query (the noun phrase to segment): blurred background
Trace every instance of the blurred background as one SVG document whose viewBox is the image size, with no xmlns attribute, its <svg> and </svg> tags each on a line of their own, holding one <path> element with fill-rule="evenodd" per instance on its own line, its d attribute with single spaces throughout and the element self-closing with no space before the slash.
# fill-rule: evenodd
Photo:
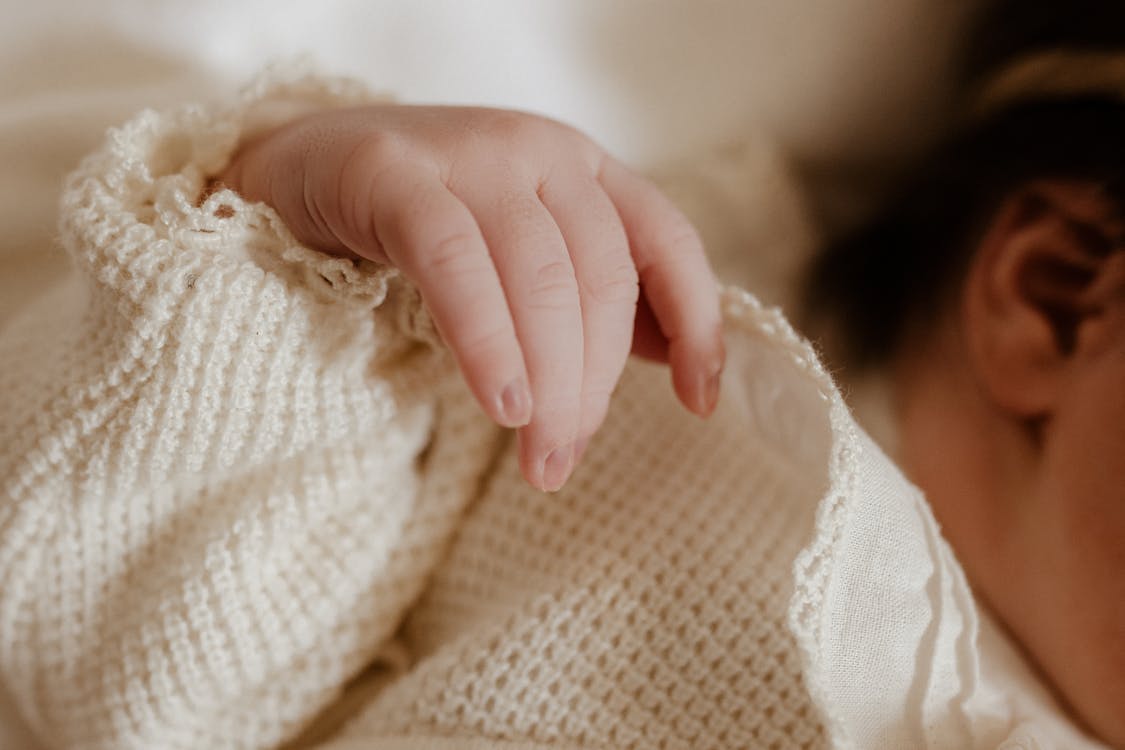
<svg viewBox="0 0 1125 750">
<path fill-rule="evenodd" d="M 270 60 L 308 52 L 327 71 L 356 75 L 406 101 L 474 103 L 513 107 L 550 115 L 586 130 L 623 159 L 641 168 L 686 158 L 754 134 L 777 140 L 805 174 L 817 214 L 830 224 L 850 215 L 890 165 L 924 144 L 941 126 L 948 102 L 950 65 L 962 27 L 978 0 L 533 0 L 324 0 L 314 3 L 214 0 L 39 0 L 8 7 L 0 54 L 0 215 L 4 228 L 0 321 L 58 270 L 44 264 L 44 241 L 52 237 L 59 180 L 110 126 L 143 106 L 228 94 Z"/>
<path fill-rule="evenodd" d="M 633 166 L 648 168 L 693 157 L 752 137 L 771 142 L 797 166 L 815 220 L 831 230 L 863 210 L 888 173 L 941 130 L 950 104 L 953 59 L 976 0 L 480 0 L 322 0 L 316 3 L 215 0 L 39 0 L 7 6 L 0 55 L 0 324 L 66 269 L 55 243 L 56 205 L 62 177 L 98 142 L 106 128 L 145 106 L 228 95 L 270 60 L 307 53 L 328 72 L 355 75 L 404 101 L 488 104 L 540 112 L 580 127 Z M 0 749 L 33 747 L 0 694 Z"/>
</svg>

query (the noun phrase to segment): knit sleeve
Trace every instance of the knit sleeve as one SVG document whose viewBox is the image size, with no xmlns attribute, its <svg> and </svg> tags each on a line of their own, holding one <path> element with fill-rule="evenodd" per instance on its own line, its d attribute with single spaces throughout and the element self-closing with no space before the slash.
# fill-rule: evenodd
<svg viewBox="0 0 1125 750">
<path fill-rule="evenodd" d="M 0 333 L 0 671 L 23 713 L 47 746 L 82 748 L 270 748 L 298 733 L 336 698 L 342 684 L 380 659 L 435 563 L 494 451 L 497 433 L 476 409 L 411 287 L 392 269 L 330 257 L 300 246 L 272 210 L 224 189 L 203 198 L 207 177 L 223 168 L 244 132 L 265 113 L 364 102 L 368 94 L 352 83 L 284 76 L 256 85 L 234 105 L 143 113 L 118 130 L 68 179 L 62 203 L 61 239 L 78 272 Z"/>
</svg>

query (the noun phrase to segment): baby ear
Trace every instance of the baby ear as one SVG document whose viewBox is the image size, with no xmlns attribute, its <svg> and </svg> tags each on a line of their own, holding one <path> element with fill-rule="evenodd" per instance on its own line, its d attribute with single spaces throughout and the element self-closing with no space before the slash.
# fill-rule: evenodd
<svg viewBox="0 0 1125 750">
<path fill-rule="evenodd" d="M 1078 182 L 1044 181 L 1027 185 L 1005 200 L 983 237 L 967 272 L 962 303 L 965 332 L 973 367 L 994 403 L 1022 418 L 1043 417 L 1053 411 L 1075 358 L 1096 342 L 1099 330 L 1104 329 L 1106 276 L 1116 264 L 1110 261 L 1120 229 L 1109 201 L 1096 186 Z"/>
</svg>

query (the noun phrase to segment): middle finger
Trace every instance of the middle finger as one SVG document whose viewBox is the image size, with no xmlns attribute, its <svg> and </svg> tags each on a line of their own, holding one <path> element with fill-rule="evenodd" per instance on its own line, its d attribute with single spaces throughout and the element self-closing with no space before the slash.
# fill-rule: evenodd
<svg viewBox="0 0 1125 750">
<path fill-rule="evenodd" d="M 532 421 L 520 431 L 520 459 L 524 477 L 540 488 L 553 491 L 562 486 L 573 467 L 575 443 L 579 425 L 583 362 L 582 317 L 575 271 L 558 225 L 532 189 L 474 183 L 473 189 L 458 194 L 474 215 L 494 260 L 506 296 L 529 375 L 533 406 Z"/>
<path fill-rule="evenodd" d="M 639 291 L 638 274 L 630 253 L 624 228 L 615 208 L 592 173 L 557 170 L 540 191 L 541 200 L 555 218 L 564 236 L 578 279 L 584 334 L 584 362 L 581 415 L 578 439 L 578 459 L 587 442 L 603 421 L 608 408 L 610 397 L 624 368 L 631 345 Z"/>
</svg>

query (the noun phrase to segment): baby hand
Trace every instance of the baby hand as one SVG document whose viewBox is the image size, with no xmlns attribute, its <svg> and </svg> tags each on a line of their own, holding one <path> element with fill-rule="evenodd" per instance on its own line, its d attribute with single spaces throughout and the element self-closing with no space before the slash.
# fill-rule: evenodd
<svg viewBox="0 0 1125 750">
<path fill-rule="evenodd" d="M 531 484 L 550 491 L 561 487 L 604 417 L 629 351 L 670 362 L 675 391 L 687 408 L 705 417 L 714 408 L 724 356 L 716 285 L 693 227 L 652 184 L 629 171 L 583 135 L 565 125 L 533 115 L 493 109 L 380 105 L 318 113 L 288 124 L 246 146 L 219 179 L 250 199 L 270 203 L 302 242 L 325 251 L 394 264 L 416 285 L 477 400 L 494 421 L 519 430 L 521 470 Z"/>
</svg>

